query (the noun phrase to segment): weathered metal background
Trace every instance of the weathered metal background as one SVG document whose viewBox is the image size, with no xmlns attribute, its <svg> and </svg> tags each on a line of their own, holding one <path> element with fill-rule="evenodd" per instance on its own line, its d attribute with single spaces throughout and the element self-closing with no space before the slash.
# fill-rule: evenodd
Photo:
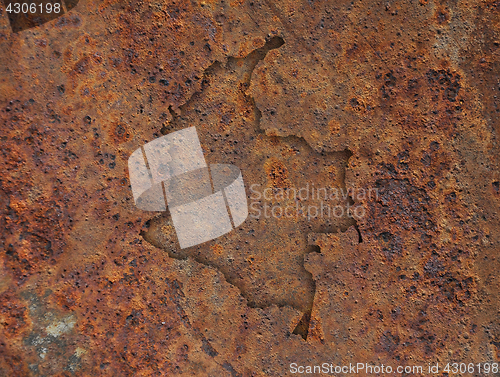
<svg viewBox="0 0 500 377">
<path fill-rule="evenodd" d="M 268 376 L 287 376 L 289 364 L 369 362 L 393 365 L 498 361 L 500 349 L 499 295 L 500 177 L 498 154 L 500 75 L 500 3 L 496 1 L 232 1 L 81 1 L 71 10 L 44 25 L 19 31 L 11 26 L 4 4 L 0 4 L 0 212 L 0 376 Z M 135 149 L 161 135 L 195 124 L 208 162 L 236 164 L 242 170 L 246 184 L 275 189 L 299 188 L 309 183 L 321 187 L 378 189 L 379 197 L 347 198 L 338 202 L 362 207 L 367 215 L 354 219 L 346 216 L 334 219 L 274 218 L 248 219 L 238 230 L 198 247 L 179 250 L 168 214 L 142 212 L 134 206 L 128 180 L 127 159 Z"/>
</svg>

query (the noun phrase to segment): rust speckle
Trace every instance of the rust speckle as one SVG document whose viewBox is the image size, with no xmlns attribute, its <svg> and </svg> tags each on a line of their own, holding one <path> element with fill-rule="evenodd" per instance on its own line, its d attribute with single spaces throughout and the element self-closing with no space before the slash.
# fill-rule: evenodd
<svg viewBox="0 0 500 377">
<path fill-rule="evenodd" d="M 291 183 L 288 177 L 288 171 L 285 165 L 281 161 L 277 160 L 271 160 L 266 162 L 265 166 L 266 172 L 269 178 L 270 186 L 276 189 L 287 189 L 291 187 Z"/>
<path fill-rule="evenodd" d="M 449 11 L 443 8 L 444 9 L 438 9 L 436 12 L 436 19 L 439 25 L 440 24 L 444 24 L 448 22 L 450 17 L 449 15 Z"/>
</svg>

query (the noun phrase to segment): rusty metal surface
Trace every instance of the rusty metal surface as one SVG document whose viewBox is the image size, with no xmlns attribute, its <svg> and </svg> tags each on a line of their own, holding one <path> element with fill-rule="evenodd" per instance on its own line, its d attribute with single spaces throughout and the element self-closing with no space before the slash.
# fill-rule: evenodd
<svg viewBox="0 0 500 377">
<path fill-rule="evenodd" d="M 500 349 L 498 273 L 500 181 L 498 155 L 500 68 L 500 4 L 495 1 L 334 2 L 208 1 L 195 2 L 81 1 L 64 15 L 37 27 L 14 32 L 2 2 L 0 6 L 0 222 L 0 376 L 164 376 L 288 376 L 290 364 L 369 362 L 396 365 L 498 361 Z M 377 189 L 378 195 L 339 198 L 335 203 L 363 209 L 364 216 L 317 217 L 309 221 L 303 216 L 250 218 L 235 231 L 197 247 L 180 250 L 168 213 L 143 212 L 134 206 L 127 173 L 127 159 L 134 150 L 158 136 L 195 125 L 208 163 L 232 163 L 241 168 L 251 200 L 250 185 L 286 192 L 309 185 L 355 191 Z M 257 206 L 287 203 L 287 199 L 257 200 Z"/>
</svg>

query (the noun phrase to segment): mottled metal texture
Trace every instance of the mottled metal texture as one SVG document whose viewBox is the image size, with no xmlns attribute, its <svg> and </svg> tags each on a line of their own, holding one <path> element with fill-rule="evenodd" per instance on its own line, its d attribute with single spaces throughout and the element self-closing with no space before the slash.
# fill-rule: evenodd
<svg viewBox="0 0 500 377">
<path fill-rule="evenodd" d="M 500 344 L 498 259 L 500 186 L 498 155 L 500 68 L 500 4 L 496 1 L 299 1 L 167 2 L 83 0 L 62 16 L 40 26 L 13 33 L 4 5 L 0 5 L 0 212 L 0 376 L 287 376 L 290 364 L 367 362 L 396 365 L 499 360 Z M 196 126 L 208 163 L 234 163 L 243 173 L 249 198 L 251 183 L 263 188 L 291 190 L 309 184 L 347 189 L 379 190 L 377 196 L 341 198 L 338 203 L 363 208 L 366 216 L 332 218 L 250 218 L 235 231 L 195 248 L 179 249 L 168 213 L 148 213 L 135 208 L 128 180 L 127 159 L 134 150 L 157 137 L 188 126 Z"/>
</svg>

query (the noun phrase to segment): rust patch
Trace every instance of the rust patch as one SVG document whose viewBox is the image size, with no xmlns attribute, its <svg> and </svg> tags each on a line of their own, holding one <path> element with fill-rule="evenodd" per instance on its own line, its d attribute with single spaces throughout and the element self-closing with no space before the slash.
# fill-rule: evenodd
<svg viewBox="0 0 500 377">
<path fill-rule="evenodd" d="M 265 165 L 266 172 L 269 178 L 270 186 L 276 189 L 281 189 L 285 190 L 290 188 L 291 186 L 290 182 L 288 178 L 288 174 L 286 166 L 282 162 L 278 161 L 266 161 Z"/>
</svg>

